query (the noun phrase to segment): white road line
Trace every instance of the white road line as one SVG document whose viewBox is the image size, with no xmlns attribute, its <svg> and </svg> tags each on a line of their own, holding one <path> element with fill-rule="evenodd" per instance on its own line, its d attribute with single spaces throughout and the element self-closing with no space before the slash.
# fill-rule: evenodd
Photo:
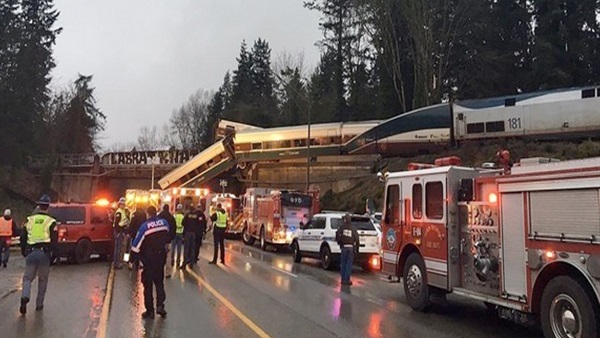
<svg viewBox="0 0 600 338">
<path fill-rule="evenodd" d="M 278 268 L 274 266 L 272 266 L 270 267 L 280 272 L 291 276 L 297 278 L 298 276 L 285 270 Z"/>
</svg>

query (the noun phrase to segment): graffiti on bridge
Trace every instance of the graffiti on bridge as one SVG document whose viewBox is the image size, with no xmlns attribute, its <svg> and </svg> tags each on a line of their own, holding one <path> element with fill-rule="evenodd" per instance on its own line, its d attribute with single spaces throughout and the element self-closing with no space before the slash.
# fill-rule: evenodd
<svg viewBox="0 0 600 338">
<path fill-rule="evenodd" d="M 166 151 L 153 151 L 121 152 L 109 153 L 104 155 L 101 161 L 103 165 L 150 165 L 154 162 L 155 165 L 163 165 L 182 164 L 188 161 L 192 157 L 197 154 L 197 150 L 170 150 Z"/>
</svg>

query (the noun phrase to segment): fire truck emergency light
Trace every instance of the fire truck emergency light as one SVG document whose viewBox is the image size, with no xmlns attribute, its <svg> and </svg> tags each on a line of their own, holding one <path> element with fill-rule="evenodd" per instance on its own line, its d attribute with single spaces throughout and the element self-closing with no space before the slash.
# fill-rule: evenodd
<svg viewBox="0 0 600 338">
<path fill-rule="evenodd" d="M 178 190 L 179 189 L 175 188 L 173 190 L 173 195 L 177 195 Z"/>
<path fill-rule="evenodd" d="M 103 207 L 105 207 L 109 205 L 111 203 L 105 198 L 101 198 L 96 201 L 96 205 Z"/>
<path fill-rule="evenodd" d="M 196 189 L 195 192 L 196 196 L 201 196 L 201 189 Z"/>
<path fill-rule="evenodd" d="M 187 192 L 188 191 L 184 188 L 182 188 L 181 191 L 181 195 L 185 195 Z"/>
<path fill-rule="evenodd" d="M 370 265 L 375 269 L 379 269 L 379 257 L 373 256 L 370 261 Z"/>
<path fill-rule="evenodd" d="M 488 201 L 491 203 L 497 203 L 497 194 L 495 193 L 490 193 L 488 197 Z"/>
<path fill-rule="evenodd" d="M 548 260 L 554 260 L 556 257 L 556 253 L 553 251 L 551 251 L 549 250 L 545 252 L 545 258 Z"/>
</svg>

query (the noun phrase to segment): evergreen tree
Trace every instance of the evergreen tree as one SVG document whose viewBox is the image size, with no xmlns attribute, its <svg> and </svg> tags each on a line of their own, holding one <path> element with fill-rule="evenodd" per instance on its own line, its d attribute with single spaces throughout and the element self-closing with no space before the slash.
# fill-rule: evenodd
<svg viewBox="0 0 600 338">
<path fill-rule="evenodd" d="M 7 120 L 11 122 L 11 127 L 4 136 L 6 137 L 6 142 L 2 142 L 0 146 L 3 161 L 14 164 L 23 162 L 27 155 L 35 152 L 38 145 L 33 141 L 44 137 L 36 134 L 42 128 L 42 121 L 43 111 L 49 101 L 49 92 L 50 72 L 55 66 L 52 54 L 52 48 L 61 29 L 53 27 L 59 13 L 54 9 L 52 0 L 21 0 L 21 7 L 18 13 L 18 21 L 19 41 L 15 56 L 14 73 L 10 76 L 7 84 L 10 92 L 7 98 L 8 104 L 5 112 Z"/>
<path fill-rule="evenodd" d="M 282 98 L 280 120 L 280 124 L 285 126 L 306 124 L 308 111 L 310 104 L 308 101 L 308 94 L 305 83 L 303 82 L 299 67 L 296 67 L 292 69 L 288 68 L 283 71 L 281 75 L 286 83 L 282 83 Z"/>
<path fill-rule="evenodd" d="M 334 78 L 335 56 L 331 53 L 325 52 L 321 57 L 319 64 L 314 73 L 310 76 L 310 80 L 308 86 L 309 97 L 311 102 L 311 123 L 320 123 L 334 121 L 338 121 L 336 115 L 337 99 Z"/>
<path fill-rule="evenodd" d="M 254 108 L 252 120 L 263 126 L 270 126 L 276 121 L 278 113 L 277 108 L 277 102 L 273 90 L 275 84 L 272 73 L 271 64 L 271 51 L 268 42 L 259 38 L 255 41 L 251 51 L 252 67 L 252 75 L 254 86 L 254 94 L 253 96 L 257 109 Z"/>
<path fill-rule="evenodd" d="M 224 109 L 223 116 L 225 118 L 237 121 L 245 121 L 251 117 L 249 111 L 252 107 L 253 94 L 255 94 L 255 87 L 253 81 L 253 76 L 252 72 L 253 64 L 252 56 L 250 52 L 248 52 L 246 42 L 242 40 L 239 57 L 236 59 L 238 62 L 238 67 L 234 72 L 232 84 L 231 100 Z"/>
<path fill-rule="evenodd" d="M 86 153 L 96 151 L 96 146 L 94 143 L 96 135 L 104 128 L 105 115 L 96 107 L 96 100 L 94 96 L 94 87 L 91 86 L 92 76 L 80 75 L 74 82 L 73 92 L 65 111 L 61 115 L 58 120 L 58 130 L 61 131 L 58 138 L 60 142 L 58 146 L 58 151 L 62 153 Z"/>
</svg>

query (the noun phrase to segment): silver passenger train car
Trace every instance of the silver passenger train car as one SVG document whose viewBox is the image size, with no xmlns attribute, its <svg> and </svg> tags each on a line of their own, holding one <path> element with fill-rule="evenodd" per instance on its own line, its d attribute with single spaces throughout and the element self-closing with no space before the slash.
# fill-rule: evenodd
<svg viewBox="0 0 600 338">
<path fill-rule="evenodd" d="M 465 140 L 510 137 L 525 137 L 539 139 L 553 139 L 573 137 L 591 137 L 599 135 L 600 127 L 600 87 L 585 87 L 581 88 L 571 88 L 486 99 L 458 101 L 453 104 L 453 113 L 454 133 L 457 141 Z"/>
</svg>

